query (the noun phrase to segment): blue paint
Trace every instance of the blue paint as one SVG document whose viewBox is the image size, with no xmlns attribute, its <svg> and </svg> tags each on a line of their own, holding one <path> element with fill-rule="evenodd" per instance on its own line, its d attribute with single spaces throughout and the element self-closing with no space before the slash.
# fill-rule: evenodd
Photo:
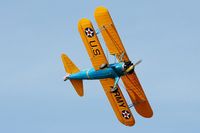
<svg viewBox="0 0 200 133">
<path fill-rule="evenodd" d="M 115 79 L 123 75 L 124 75 L 123 66 L 125 64 L 121 63 L 116 63 L 112 64 L 108 64 L 110 65 L 106 68 L 98 70 L 96 70 L 93 68 L 87 70 L 83 70 L 79 72 L 72 74 L 67 78 L 69 79 L 84 79 L 93 80 L 98 79 L 111 78 L 115 78 Z"/>
</svg>

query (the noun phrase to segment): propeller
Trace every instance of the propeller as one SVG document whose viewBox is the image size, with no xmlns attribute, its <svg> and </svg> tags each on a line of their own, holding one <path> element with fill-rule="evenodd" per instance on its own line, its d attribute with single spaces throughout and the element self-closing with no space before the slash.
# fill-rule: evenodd
<svg viewBox="0 0 200 133">
<path fill-rule="evenodd" d="M 134 65 L 134 67 L 141 63 L 143 61 L 141 60 L 137 61 Z"/>
<path fill-rule="evenodd" d="M 126 70 L 125 72 L 128 73 L 132 73 L 137 65 L 141 63 L 143 61 L 141 60 L 138 61 L 134 64 L 130 62 L 128 62 L 129 66 Z"/>
<path fill-rule="evenodd" d="M 136 66 L 142 62 L 142 60 L 137 61 L 134 65 L 131 61 L 127 61 L 125 62 L 123 60 L 125 53 L 126 52 L 123 52 L 118 56 L 119 62 L 124 62 L 125 63 L 125 68 L 125 72 L 131 74 L 129 73 L 133 73 Z M 116 55 L 115 56 L 116 58 Z"/>
</svg>

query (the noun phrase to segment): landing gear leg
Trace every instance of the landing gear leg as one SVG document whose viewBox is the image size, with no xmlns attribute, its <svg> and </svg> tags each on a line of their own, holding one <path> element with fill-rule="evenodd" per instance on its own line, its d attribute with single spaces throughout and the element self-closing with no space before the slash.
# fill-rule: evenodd
<svg viewBox="0 0 200 133">
<path fill-rule="evenodd" d="M 118 86 L 117 86 L 120 78 L 118 77 L 116 77 L 115 80 L 114 86 L 112 87 L 110 91 L 113 92 L 117 91 L 118 90 Z"/>
<path fill-rule="evenodd" d="M 112 89 L 110 90 L 112 93 L 118 90 L 118 88 L 116 87 L 112 87 L 114 88 L 110 88 Z"/>
</svg>

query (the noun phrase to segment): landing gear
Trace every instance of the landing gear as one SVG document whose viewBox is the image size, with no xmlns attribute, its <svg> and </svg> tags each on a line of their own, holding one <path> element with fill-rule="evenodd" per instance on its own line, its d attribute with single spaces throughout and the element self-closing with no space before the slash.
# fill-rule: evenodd
<svg viewBox="0 0 200 133">
<path fill-rule="evenodd" d="M 109 91 L 114 92 L 118 90 L 118 84 L 120 77 L 116 77 L 115 80 L 114 86 L 110 88 L 112 89 Z"/>
<path fill-rule="evenodd" d="M 112 93 L 118 90 L 118 87 L 112 87 L 110 91 Z"/>
</svg>

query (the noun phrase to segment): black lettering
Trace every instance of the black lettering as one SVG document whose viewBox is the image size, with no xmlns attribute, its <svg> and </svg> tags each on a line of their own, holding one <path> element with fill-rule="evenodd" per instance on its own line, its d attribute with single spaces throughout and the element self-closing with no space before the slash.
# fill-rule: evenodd
<svg viewBox="0 0 200 133">
<path fill-rule="evenodd" d="M 89 43 L 93 52 L 94 55 L 97 56 L 95 55 L 100 55 L 101 53 L 99 49 L 96 47 L 99 45 L 97 45 L 95 40 L 91 41 Z"/>
<path fill-rule="evenodd" d="M 94 49 L 96 50 L 93 50 L 94 55 L 100 55 L 100 50 L 98 49 Z"/>
<path fill-rule="evenodd" d="M 116 100 L 120 107 L 126 107 L 124 102 L 121 96 L 120 97 L 120 92 L 118 90 L 114 92 L 114 97 L 115 95 Z"/>
<path fill-rule="evenodd" d="M 126 107 L 124 103 L 123 101 L 123 103 L 118 106 L 122 107 Z"/>
<path fill-rule="evenodd" d="M 98 46 L 94 43 L 97 41 L 94 40 L 92 41 L 89 42 L 89 43 L 91 47 L 96 47 Z"/>
<path fill-rule="evenodd" d="M 118 91 L 118 90 L 114 92 L 116 94 L 113 96 L 117 97 L 115 96 L 120 96 L 120 93 Z"/>
<path fill-rule="evenodd" d="M 122 96 L 117 96 L 119 97 L 116 97 L 117 102 L 119 103 L 123 102 L 122 98 L 120 97 Z"/>
</svg>

